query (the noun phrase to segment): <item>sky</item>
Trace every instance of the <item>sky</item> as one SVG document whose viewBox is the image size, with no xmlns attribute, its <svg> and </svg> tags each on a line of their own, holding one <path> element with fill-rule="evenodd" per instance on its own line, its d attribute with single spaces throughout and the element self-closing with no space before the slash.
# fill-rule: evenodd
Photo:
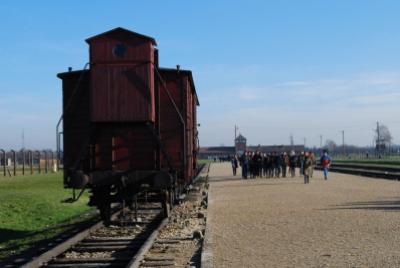
<svg viewBox="0 0 400 268">
<path fill-rule="evenodd" d="M 324 141 L 330 139 L 340 144 L 345 130 L 345 143 L 363 146 L 371 145 L 377 121 L 387 126 L 392 134 L 394 143 L 400 143 L 400 89 L 400 15 L 400 1 L 337 0 L 269 1 L 182 1 L 44 1 L 16 1 L 2 0 L 0 4 L 0 136 L 0 149 L 22 148 L 22 133 L 24 133 L 26 148 L 37 149 L 56 148 L 56 125 L 61 113 L 61 82 L 55 75 L 70 68 L 81 69 L 88 61 L 88 47 L 84 39 L 117 27 L 122 27 L 156 38 L 160 54 L 160 66 L 175 67 L 178 63 L 183 69 L 192 69 L 200 104 L 198 115 L 201 146 L 233 145 L 234 125 L 238 125 L 240 133 L 246 137 L 249 144 L 288 144 L 292 134 L 296 143 L 319 147 L 321 134 Z"/>
</svg>

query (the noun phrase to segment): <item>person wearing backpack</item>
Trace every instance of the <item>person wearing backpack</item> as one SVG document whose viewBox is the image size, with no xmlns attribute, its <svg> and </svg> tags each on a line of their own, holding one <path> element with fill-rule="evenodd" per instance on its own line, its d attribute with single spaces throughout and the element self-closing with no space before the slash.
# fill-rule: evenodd
<svg viewBox="0 0 400 268">
<path fill-rule="evenodd" d="M 324 150 L 321 158 L 320 160 L 322 168 L 323 166 L 324 179 L 327 180 L 328 178 L 328 173 L 331 163 L 331 159 L 328 154 L 326 150 Z"/>
</svg>

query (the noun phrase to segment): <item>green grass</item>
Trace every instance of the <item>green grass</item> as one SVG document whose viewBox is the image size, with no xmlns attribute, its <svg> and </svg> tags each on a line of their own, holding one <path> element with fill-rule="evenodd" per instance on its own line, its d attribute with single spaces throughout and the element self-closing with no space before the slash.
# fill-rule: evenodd
<svg viewBox="0 0 400 268">
<path fill-rule="evenodd" d="M 398 160 L 377 159 L 369 160 L 370 159 L 361 160 L 357 160 L 349 159 L 345 160 L 341 159 L 335 159 L 334 158 L 333 163 L 354 164 L 367 165 L 381 166 L 385 166 L 394 167 L 400 166 L 400 161 Z"/>
<path fill-rule="evenodd" d="M 197 162 L 199 165 L 204 164 L 215 162 L 213 160 L 203 159 L 198 159 Z"/>
<path fill-rule="evenodd" d="M 81 215 L 91 210 L 87 205 L 88 199 L 86 194 L 77 202 L 72 204 L 68 203 L 62 203 L 61 201 L 71 196 L 71 190 L 67 190 L 63 188 L 62 173 L 55 173 L 31 175 L 11 177 L 4 177 L 0 176 L 0 259 L 17 253 L 24 249 L 28 248 L 32 243 L 51 237 L 63 231 Z"/>
</svg>

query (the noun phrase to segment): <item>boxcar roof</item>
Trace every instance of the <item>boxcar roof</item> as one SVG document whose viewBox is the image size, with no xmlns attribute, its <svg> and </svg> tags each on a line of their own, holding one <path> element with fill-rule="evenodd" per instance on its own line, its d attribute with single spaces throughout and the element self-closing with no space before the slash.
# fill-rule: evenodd
<svg viewBox="0 0 400 268">
<path fill-rule="evenodd" d="M 157 45 L 156 41 L 154 38 L 144 35 L 131 31 L 121 27 L 118 27 L 113 29 L 97 35 L 91 37 L 87 39 L 86 40 L 87 43 L 90 43 L 92 40 L 102 36 L 111 34 L 117 32 L 121 32 L 130 35 L 134 35 L 137 37 L 145 39 L 151 41 L 153 45 Z"/>
<path fill-rule="evenodd" d="M 63 79 L 65 77 L 71 76 L 83 73 L 87 73 L 90 71 L 88 70 L 77 70 L 75 71 L 69 71 L 61 73 L 58 73 L 57 76 L 58 78 Z"/>
<path fill-rule="evenodd" d="M 179 69 L 179 73 L 181 73 L 187 75 L 188 75 L 191 85 L 193 92 L 196 98 L 196 102 L 199 107 L 200 105 L 199 101 L 195 87 L 193 78 L 192 73 L 190 70 L 187 70 Z M 161 67 L 159 68 L 160 72 L 167 72 L 176 74 L 178 71 L 177 69 L 171 68 L 163 68 Z"/>
<path fill-rule="evenodd" d="M 188 75 L 192 88 L 194 94 L 196 98 L 196 102 L 198 106 L 200 105 L 199 101 L 195 87 L 193 78 L 192 73 L 190 70 L 179 70 L 179 72 L 184 74 L 187 75 Z M 74 71 L 69 71 L 57 74 L 57 78 L 58 76 L 61 80 L 62 79 L 66 77 L 76 75 L 82 73 L 82 72 L 87 73 L 91 70 L 76 70 Z M 163 72 L 177 73 L 177 69 L 169 68 L 159 68 L 160 71 Z"/>
</svg>

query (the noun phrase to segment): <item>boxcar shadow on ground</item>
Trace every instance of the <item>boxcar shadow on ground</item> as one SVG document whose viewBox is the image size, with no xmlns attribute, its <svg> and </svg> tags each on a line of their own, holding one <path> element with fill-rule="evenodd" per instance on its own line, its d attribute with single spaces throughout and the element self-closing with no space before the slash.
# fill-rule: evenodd
<svg viewBox="0 0 400 268">
<path fill-rule="evenodd" d="M 7 252 L 12 253 L 16 251 L 21 250 L 21 248 L 26 248 L 33 247 L 39 244 L 46 244 L 53 241 L 54 237 L 46 238 L 41 237 L 47 233 L 57 229 L 63 228 L 70 229 L 70 226 L 66 225 L 64 226 L 58 226 L 53 228 L 49 228 L 41 231 L 19 231 L 7 229 L 0 228 L 0 244 L 3 244 L 4 246 L 0 248 L 0 264 L 2 260 L 1 256 Z"/>
<path fill-rule="evenodd" d="M 400 211 L 400 200 L 396 201 L 390 200 L 386 200 L 388 201 L 377 201 L 355 202 L 351 202 L 338 205 L 334 207 L 323 209 L 321 210 L 353 210 L 351 209 L 358 210 L 368 210 L 389 211 Z"/>
<path fill-rule="evenodd" d="M 0 228 L 0 243 L 6 243 L 12 240 L 23 239 L 27 239 L 31 238 L 35 236 L 39 236 L 42 234 L 49 233 L 55 230 L 64 230 L 69 231 L 73 229 L 76 225 L 77 224 L 71 223 L 67 223 L 63 224 L 60 224 L 53 227 L 47 228 L 40 231 L 24 231 L 14 230 L 10 229 Z M 4 249 L 5 248 L 1 249 L 0 250 L 0 251 Z"/>
<path fill-rule="evenodd" d="M 21 231 L 3 228 L 0 228 L 0 243 L 6 243 L 11 240 L 19 239 L 24 238 L 30 236 L 32 232 L 28 231 Z M 0 247 L 0 251 L 2 250 Z"/>
</svg>

